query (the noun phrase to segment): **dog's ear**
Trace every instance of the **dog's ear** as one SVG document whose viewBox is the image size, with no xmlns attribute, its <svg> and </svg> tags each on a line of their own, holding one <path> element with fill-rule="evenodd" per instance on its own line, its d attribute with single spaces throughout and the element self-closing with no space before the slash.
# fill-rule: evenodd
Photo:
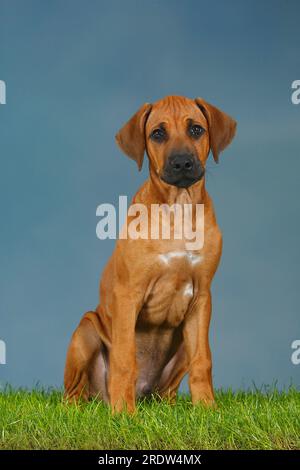
<svg viewBox="0 0 300 470">
<path fill-rule="evenodd" d="M 140 171 L 142 167 L 145 149 L 145 125 L 150 112 L 152 107 L 152 105 L 146 102 L 131 118 L 119 131 L 116 135 L 116 141 L 118 145 L 123 152 L 137 163 L 139 169 Z"/>
<path fill-rule="evenodd" d="M 212 152 L 215 162 L 218 163 L 219 159 L 219 153 L 227 147 L 231 142 L 235 134 L 237 124 L 235 120 L 228 115 L 212 105 L 208 103 L 201 98 L 196 98 L 195 101 L 205 116 L 207 120 L 209 128 L 210 148 Z"/>
</svg>

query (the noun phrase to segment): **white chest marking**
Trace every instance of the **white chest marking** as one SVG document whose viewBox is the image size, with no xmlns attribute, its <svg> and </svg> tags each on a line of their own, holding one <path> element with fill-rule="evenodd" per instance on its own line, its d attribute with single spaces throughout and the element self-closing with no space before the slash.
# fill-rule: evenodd
<svg viewBox="0 0 300 470">
<path fill-rule="evenodd" d="M 159 255 L 159 258 L 164 264 L 169 265 L 172 260 L 180 258 L 184 258 L 188 260 L 188 261 L 191 265 L 195 265 L 201 262 L 203 257 L 200 255 L 192 253 L 194 252 L 184 251 L 172 251 Z"/>
<path fill-rule="evenodd" d="M 190 281 L 190 283 L 187 283 L 183 291 L 183 295 L 186 297 L 192 297 L 193 295 L 193 285 Z"/>
</svg>

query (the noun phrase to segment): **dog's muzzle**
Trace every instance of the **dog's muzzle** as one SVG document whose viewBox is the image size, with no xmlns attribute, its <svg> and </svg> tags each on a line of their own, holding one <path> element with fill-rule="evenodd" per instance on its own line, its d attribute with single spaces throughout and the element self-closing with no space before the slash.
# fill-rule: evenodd
<svg viewBox="0 0 300 470">
<path fill-rule="evenodd" d="M 187 188 L 202 178 L 204 174 L 204 169 L 200 161 L 192 154 L 185 153 L 183 154 L 172 154 L 167 160 L 162 172 L 161 179 L 168 184 L 176 186 L 182 188 Z"/>
</svg>

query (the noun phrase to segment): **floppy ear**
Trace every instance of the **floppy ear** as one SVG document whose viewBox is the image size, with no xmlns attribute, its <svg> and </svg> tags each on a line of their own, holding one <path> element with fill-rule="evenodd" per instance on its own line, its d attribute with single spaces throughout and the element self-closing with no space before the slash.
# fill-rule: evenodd
<svg viewBox="0 0 300 470">
<path fill-rule="evenodd" d="M 228 115 L 212 105 L 208 103 L 201 98 L 196 98 L 195 101 L 205 116 L 207 120 L 209 128 L 210 146 L 214 159 L 218 164 L 219 158 L 219 153 L 227 147 L 231 142 L 235 134 L 237 122 Z"/>
<path fill-rule="evenodd" d="M 119 131 L 116 135 L 116 141 L 118 145 L 123 152 L 137 163 L 139 169 L 140 171 L 142 167 L 145 148 L 145 126 L 147 118 L 151 110 L 152 105 L 146 102 Z"/>
</svg>

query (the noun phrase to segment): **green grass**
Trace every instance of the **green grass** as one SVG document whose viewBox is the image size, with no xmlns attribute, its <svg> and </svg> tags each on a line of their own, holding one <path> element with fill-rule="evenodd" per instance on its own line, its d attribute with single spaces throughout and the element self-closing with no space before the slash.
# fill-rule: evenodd
<svg viewBox="0 0 300 470">
<path fill-rule="evenodd" d="M 300 394 L 294 387 L 281 393 L 274 389 L 264 393 L 260 391 L 244 392 L 219 391 L 216 395 L 218 409 L 205 409 L 201 405 L 193 407 L 188 396 L 180 396 L 175 405 L 156 399 L 140 402 L 134 417 L 124 414 L 112 416 L 108 407 L 97 401 L 79 405 L 67 405 L 63 402 L 61 391 L 34 391 L 14 390 L 7 388 L 0 396 L 0 449 L 300 449 Z"/>
</svg>

